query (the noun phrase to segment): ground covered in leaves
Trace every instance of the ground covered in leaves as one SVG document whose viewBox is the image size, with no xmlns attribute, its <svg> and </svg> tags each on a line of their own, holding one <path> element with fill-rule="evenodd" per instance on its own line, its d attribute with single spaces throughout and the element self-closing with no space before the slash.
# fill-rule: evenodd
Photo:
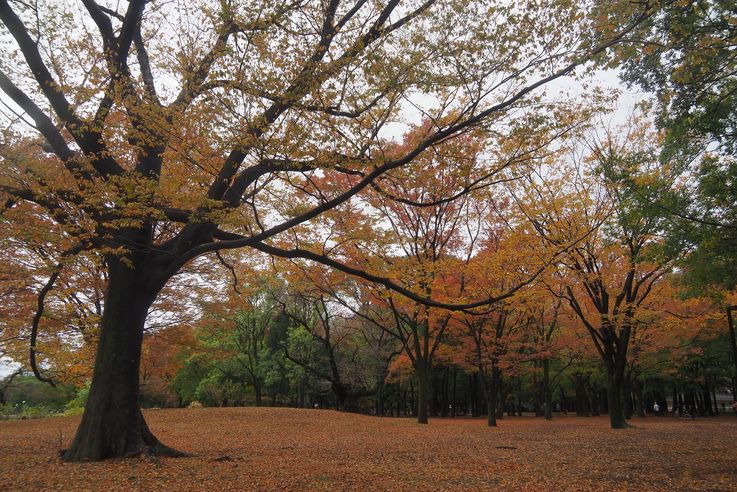
<svg viewBox="0 0 737 492">
<path fill-rule="evenodd" d="M 682 420 L 665 417 L 632 420 L 636 428 L 612 432 L 605 418 L 557 417 L 552 423 L 530 417 L 505 418 L 496 429 L 487 428 L 483 419 L 434 419 L 425 427 L 409 419 L 379 418 L 330 411 L 264 408 L 206 409 L 150 410 L 145 414 L 151 428 L 164 443 L 195 454 L 186 458 L 133 458 L 96 463 L 64 464 L 58 459 L 58 451 L 68 444 L 80 418 L 66 417 L 16 421 L 0 421 L 0 490 L 246 490 L 261 489 L 384 490 L 388 489 L 455 490 L 501 489 L 509 490 L 737 490 L 737 418 Z"/>
</svg>

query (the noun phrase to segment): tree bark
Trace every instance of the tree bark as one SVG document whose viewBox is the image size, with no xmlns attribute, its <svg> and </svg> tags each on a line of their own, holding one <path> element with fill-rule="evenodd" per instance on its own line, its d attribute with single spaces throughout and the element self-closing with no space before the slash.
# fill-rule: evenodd
<svg viewBox="0 0 737 492">
<path fill-rule="evenodd" d="M 336 397 L 336 410 L 346 410 L 347 392 L 346 388 L 340 383 L 332 382 L 331 387 L 333 392 Z"/>
<path fill-rule="evenodd" d="M 711 396 L 711 390 L 708 377 L 704 377 L 704 383 L 702 393 L 702 399 L 703 403 L 702 408 L 702 413 L 705 415 L 714 416 L 714 411 L 712 407 Z"/>
<path fill-rule="evenodd" d="M 516 384 L 516 403 L 515 408 L 516 406 L 517 416 L 523 416 L 522 403 L 522 381 L 518 376 Z"/>
<path fill-rule="evenodd" d="M 377 386 L 376 411 L 377 416 L 382 417 L 385 415 L 385 386 L 382 380 Z"/>
<path fill-rule="evenodd" d="M 452 405 L 451 412 L 451 417 L 456 417 L 458 409 L 457 396 L 457 374 L 454 368 L 453 373 Z"/>
<path fill-rule="evenodd" d="M 629 420 L 633 417 L 634 405 L 632 395 L 632 383 L 631 376 L 625 375 L 624 378 L 623 394 L 622 399 L 624 407 L 624 411 L 625 419 Z"/>
<path fill-rule="evenodd" d="M 577 416 L 586 417 L 590 417 L 589 404 L 589 398 L 587 390 L 586 377 L 583 375 L 578 373 L 573 375 L 573 379 L 575 392 L 575 408 Z"/>
<path fill-rule="evenodd" d="M 532 376 L 532 386 L 534 389 L 533 411 L 536 417 L 544 416 L 544 407 L 545 403 L 544 392 L 544 383 L 542 380 L 538 381 L 537 372 L 538 362 L 536 359 L 533 366 L 535 370 Z"/>
<path fill-rule="evenodd" d="M 496 387 L 496 396 L 497 400 L 496 416 L 497 420 L 503 420 L 504 416 L 504 413 L 507 401 L 507 392 L 503 386 L 502 381 L 502 376 L 500 370 L 497 369 L 492 371 L 492 378 Z"/>
<path fill-rule="evenodd" d="M 449 402 L 450 370 L 449 365 L 443 373 L 442 384 L 442 388 L 440 402 L 440 413 L 442 417 L 448 417 L 449 413 Z"/>
<path fill-rule="evenodd" d="M 610 424 L 611 429 L 622 429 L 628 427 L 625 417 L 624 401 L 625 393 L 625 383 L 624 368 L 607 366 L 607 396 Z"/>
<path fill-rule="evenodd" d="M 478 400 L 477 396 L 478 392 L 477 385 L 477 373 L 473 373 L 469 375 L 470 399 L 470 404 L 471 416 L 475 417 L 479 416 L 478 405 Z"/>
<path fill-rule="evenodd" d="M 108 259 L 109 279 L 91 387 L 82 420 L 71 446 L 62 455 L 63 461 L 92 461 L 145 454 L 180 456 L 184 455 L 160 443 L 148 428 L 139 406 L 139 372 L 144 325 L 148 311 L 159 289 L 151 285 L 150 278 L 142 264 L 132 265 L 121 259 Z"/>
<path fill-rule="evenodd" d="M 430 371 L 424 364 L 417 364 L 415 368 L 418 382 L 417 413 L 417 422 L 421 424 L 428 424 L 428 418 L 430 395 Z"/>
<path fill-rule="evenodd" d="M 730 344 L 734 367 L 734 375 L 732 393 L 733 401 L 737 403 L 737 338 L 735 331 L 732 313 L 733 310 L 737 309 L 737 306 L 730 306 L 727 308 L 728 328 L 729 332 Z"/>
<path fill-rule="evenodd" d="M 500 375 L 498 370 L 492 370 L 492 374 L 490 376 L 483 373 L 484 372 L 479 372 L 482 382 L 482 386 L 486 403 L 487 419 L 487 425 L 490 427 L 497 427 L 497 409 L 498 403 L 497 398 Z"/>
<path fill-rule="evenodd" d="M 255 402 L 257 407 L 263 406 L 262 405 L 262 389 L 261 384 L 257 383 L 252 386 L 254 386 Z"/>
<path fill-rule="evenodd" d="M 643 390 L 643 385 L 641 381 L 637 377 L 633 377 L 632 384 L 633 393 L 635 398 L 634 405 L 634 410 L 637 416 L 644 418 L 645 416 L 645 405 Z"/>
<path fill-rule="evenodd" d="M 678 405 L 679 395 L 677 389 L 674 384 L 671 397 L 672 399 L 672 403 L 671 412 L 674 414 L 678 414 Z"/>
<path fill-rule="evenodd" d="M 544 396 L 544 416 L 545 420 L 553 420 L 552 395 L 550 385 L 550 360 L 547 358 L 543 360 L 543 383 L 542 381 Z"/>
</svg>

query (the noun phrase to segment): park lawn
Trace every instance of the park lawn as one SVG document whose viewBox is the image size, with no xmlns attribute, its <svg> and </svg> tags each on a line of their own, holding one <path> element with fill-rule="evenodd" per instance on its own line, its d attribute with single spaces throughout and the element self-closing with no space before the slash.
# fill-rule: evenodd
<svg viewBox="0 0 737 492">
<path fill-rule="evenodd" d="M 487 428 L 483 419 L 433 419 L 424 427 L 410 419 L 380 418 L 329 411 L 276 408 L 201 408 L 145 411 L 145 415 L 154 433 L 165 443 L 194 454 L 186 458 L 130 458 L 97 463 L 65 464 L 58 459 L 59 450 L 68 444 L 80 418 L 68 417 L 0 422 L 0 490 L 242 490 L 265 489 L 300 490 L 480 490 L 737 490 L 737 418 L 682 420 L 665 417 L 632 420 L 636 428 L 610 431 L 606 417 L 586 418 L 559 415 L 552 423 L 530 417 L 505 418 L 496 429 Z"/>
</svg>

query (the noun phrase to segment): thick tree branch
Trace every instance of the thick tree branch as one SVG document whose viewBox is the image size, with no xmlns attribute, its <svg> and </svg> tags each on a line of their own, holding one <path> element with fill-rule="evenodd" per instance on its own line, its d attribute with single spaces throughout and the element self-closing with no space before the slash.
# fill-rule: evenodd
<svg viewBox="0 0 737 492">
<path fill-rule="evenodd" d="M 619 32 L 616 36 L 592 49 L 585 55 L 552 74 L 524 87 L 508 98 L 462 121 L 457 121 L 443 129 L 439 129 L 406 154 L 402 158 L 387 162 L 376 167 L 354 186 L 334 198 L 315 207 L 311 210 L 273 227 L 251 238 L 240 240 L 242 246 L 248 246 L 273 236 L 311 219 L 343 203 L 374 182 L 379 177 L 390 170 L 407 164 L 430 147 L 456 135 L 470 127 L 478 124 L 493 114 L 510 107 L 536 89 L 552 81 L 567 75 L 594 56 L 605 51 L 634 28 L 651 14 L 651 10 L 647 9 L 640 14 L 634 22 Z M 229 172 L 222 172 L 227 168 L 234 171 L 245 156 L 241 151 L 233 151 L 226 161 L 226 163 L 210 191 L 216 186 L 224 191 L 231 176 Z M 185 258 L 191 258 L 218 248 L 210 243 L 192 248 Z M 289 107 L 286 103 L 273 105 L 264 115 L 274 116 Z M 238 247 L 238 240 L 228 245 L 222 243 L 222 247 Z M 291 85 L 298 88 L 298 81 Z M 212 198 L 220 197 L 208 195 Z M 373 39 L 370 35 L 368 39 Z"/>
<path fill-rule="evenodd" d="M 0 0 L 0 19 L 16 41 L 31 71 L 41 90 L 61 119 L 77 130 L 83 125 L 83 121 L 74 114 L 73 109 L 46 66 L 38 50 L 36 43 L 31 37 L 22 21 L 10 6 L 8 0 Z"/>
<path fill-rule="evenodd" d="M 103 48 L 105 52 L 105 56 L 109 66 L 114 65 L 115 56 L 117 49 L 117 44 L 111 20 L 102 7 L 93 0 L 81 0 L 93 20 L 98 27 L 103 41 Z"/>
<path fill-rule="evenodd" d="M 117 58 L 118 68 L 122 70 L 127 63 L 128 55 L 136 33 L 140 28 L 140 23 L 147 0 L 130 0 L 128 8 L 124 18 L 120 34 L 118 35 Z"/>
<path fill-rule="evenodd" d="M 74 153 L 68 146 L 64 138 L 59 130 L 52 121 L 35 103 L 35 102 L 10 80 L 4 72 L 0 70 L 0 89 L 9 97 L 27 114 L 31 117 L 35 124 L 35 128 L 40 132 L 49 144 L 55 153 L 65 164 L 70 171 L 81 171 L 81 167 L 72 160 Z"/>
<path fill-rule="evenodd" d="M 522 288 L 531 283 L 546 269 L 548 264 L 531 273 L 529 277 L 502 294 L 473 302 L 456 304 L 439 302 L 419 295 L 406 288 L 399 285 L 387 277 L 382 277 L 345 264 L 320 254 L 299 248 L 289 249 L 282 249 L 261 242 L 257 242 L 251 245 L 253 248 L 274 256 L 293 259 L 298 258 L 306 259 L 320 263 L 356 277 L 381 285 L 406 297 L 422 305 L 456 311 L 466 311 L 483 306 L 496 303 L 510 297 Z"/>
</svg>

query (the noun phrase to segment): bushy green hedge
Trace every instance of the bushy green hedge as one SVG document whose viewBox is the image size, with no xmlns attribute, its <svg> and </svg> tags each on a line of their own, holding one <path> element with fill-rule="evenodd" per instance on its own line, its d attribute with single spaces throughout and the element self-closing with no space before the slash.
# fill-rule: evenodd
<svg viewBox="0 0 737 492">
<path fill-rule="evenodd" d="M 0 405 L 0 420 L 15 419 L 28 419 L 43 418 L 60 414 L 60 412 L 42 405 L 34 405 L 23 402 L 21 403 Z"/>
</svg>

